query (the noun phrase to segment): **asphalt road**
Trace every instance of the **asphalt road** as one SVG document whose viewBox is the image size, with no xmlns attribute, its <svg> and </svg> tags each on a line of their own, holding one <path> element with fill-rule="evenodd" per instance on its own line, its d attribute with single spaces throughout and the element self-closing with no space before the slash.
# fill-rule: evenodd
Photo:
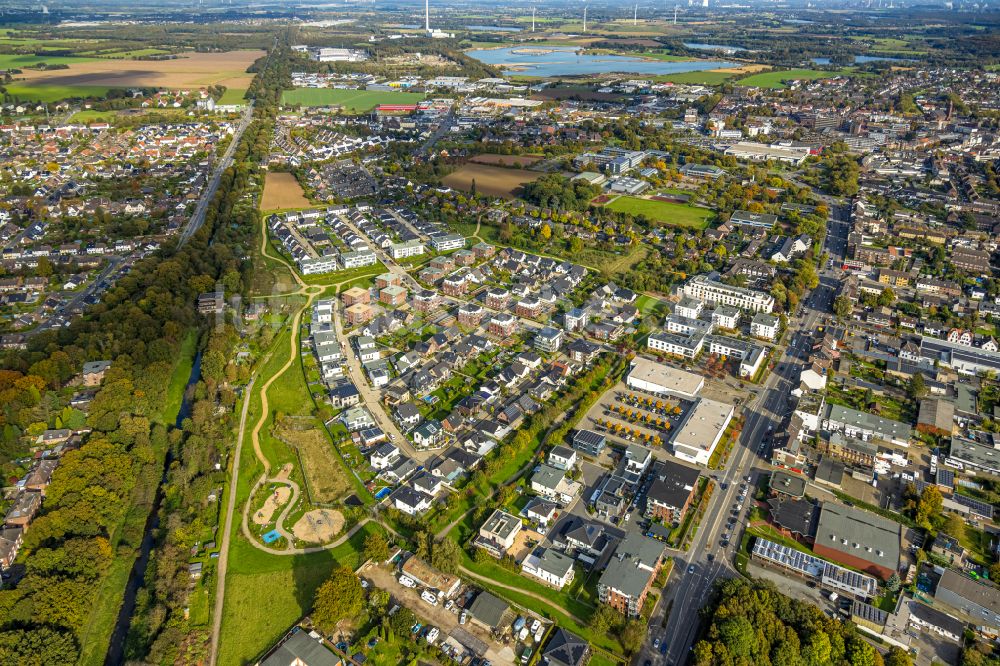
<svg viewBox="0 0 1000 666">
<path fill-rule="evenodd" d="M 251 99 L 247 104 L 242 117 L 222 158 L 218 163 L 208 184 L 197 204 L 193 213 L 188 223 L 182 231 L 178 241 L 178 247 L 183 246 L 200 228 L 204 222 L 208 206 L 214 197 L 221 181 L 222 174 L 232 165 L 232 157 L 243 133 L 249 125 L 252 119 L 254 103 Z"/>
</svg>

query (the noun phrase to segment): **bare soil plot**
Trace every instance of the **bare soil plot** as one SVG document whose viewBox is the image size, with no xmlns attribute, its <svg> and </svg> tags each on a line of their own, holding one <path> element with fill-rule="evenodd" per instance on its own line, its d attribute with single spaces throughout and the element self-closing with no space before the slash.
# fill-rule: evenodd
<svg viewBox="0 0 1000 666">
<path fill-rule="evenodd" d="M 288 502 L 291 494 L 291 488 L 287 486 L 282 486 L 275 489 L 267 499 L 262 508 L 255 513 L 253 519 L 257 525 L 266 525 L 272 522 L 275 513 Z"/>
<path fill-rule="evenodd" d="M 330 542 L 342 531 L 345 521 L 341 512 L 333 509 L 317 509 L 306 513 L 298 520 L 292 528 L 292 532 L 296 538 L 307 542 L 321 544 Z"/>
<path fill-rule="evenodd" d="M 275 435 L 298 452 L 298 456 L 303 466 L 303 473 L 306 483 L 305 491 L 311 502 L 323 504 L 335 502 L 345 496 L 352 488 L 345 469 L 325 432 L 318 428 L 311 419 L 301 419 L 285 418 L 275 430 Z"/>
<path fill-rule="evenodd" d="M 265 177 L 265 183 L 260 205 L 261 210 L 274 210 L 294 208 L 305 208 L 311 205 L 306 197 L 302 188 L 293 174 L 285 172 L 268 172 Z"/>
<path fill-rule="evenodd" d="M 443 179 L 443 183 L 449 187 L 470 192 L 474 181 L 477 192 L 509 199 L 513 199 L 516 192 L 523 184 L 537 180 L 542 174 L 516 169 L 511 169 L 481 164 L 467 163 Z"/>
<path fill-rule="evenodd" d="M 104 59 L 68 63 L 68 68 L 48 71 L 25 70 L 22 76 L 26 83 L 41 86 L 103 86 L 119 88 L 139 87 L 196 88 L 219 84 L 232 88 L 247 88 L 254 76 L 246 71 L 253 62 L 265 54 L 263 50 L 240 50 L 221 53 L 191 53 L 175 59 L 150 61 L 127 61 Z"/>
<path fill-rule="evenodd" d="M 473 163 L 505 167 L 527 167 L 543 159 L 543 156 L 531 155 L 511 155 L 489 154 L 481 154 L 474 157 L 469 161 Z"/>
</svg>

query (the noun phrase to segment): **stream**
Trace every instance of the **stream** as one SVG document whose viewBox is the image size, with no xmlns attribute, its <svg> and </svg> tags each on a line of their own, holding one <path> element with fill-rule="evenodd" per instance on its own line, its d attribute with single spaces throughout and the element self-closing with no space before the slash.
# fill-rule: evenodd
<svg viewBox="0 0 1000 666">
<path fill-rule="evenodd" d="M 144 582 L 146 571 L 154 541 L 154 534 L 159 524 L 159 511 L 163 497 L 163 487 L 166 480 L 166 475 L 173 459 L 172 452 L 168 449 L 165 456 L 163 471 L 145 527 L 139 555 L 133 565 L 125 588 L 122 606 L 117 617 L 106 657 L 104 661 L 105 666 L 119 666 L 125 662 L 125 642 L 131 625 L 131 621 L 136 605 L 137 594 Z M 194 388 L 200 376 L 201 351 L 195 357 L 179 410 L 174 425 L 179 429 L 184 419 L 191 415 Z"/>
</svg>

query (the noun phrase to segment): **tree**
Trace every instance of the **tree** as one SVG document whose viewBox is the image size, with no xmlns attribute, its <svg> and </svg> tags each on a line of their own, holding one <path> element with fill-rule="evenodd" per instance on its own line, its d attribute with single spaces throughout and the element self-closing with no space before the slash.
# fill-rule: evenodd
<svg viewBox="0 0 1000 666">
<path fill-rule="evenodd" d="M 638 619 L 632 619 L 626 623 L 621 632 L 620 641 L 626 653 L 630 655 L 637 653 L 642 647 L 645 640 L 646 630 L 644 622 Z"/>
<path fill-rule="evenodd" d="M 943 499 L 939 489 L 935 486 L 927 486 L 921 494 L 920 499 L 917 505 L 915 521 L 920 526 L 926 529 L 933 529 L 932 521 L 939 516 L 943 506 Z"/>
<path fill-rule="evenodd" d="M 540 232 L 540 236 L 544 241 L 548 241 L 552 235 L 552 229 L 550 225 L 546 223 L 542 225 Z"/>
<path fill-rule="evenodd" d="M 918 372 L 911 377 L 908 390 L 910 396 L 914 399 L 919 399 L 923 397 L 927 394 L 927 389 L 925 381 L 921 373 Z"/>
<path fill-rule="evenodd" d="M 389 549 L 388 544 L 384 536 L 378 532 L 373 532 L 366 537 L 364 544 L 364 553 L 365 557 L 379 563 L 385 562 L 389 557 Z"/>
<path fill-rule="evenodd" d="M 458 545 L 451 539 L 445 538 L 435 543 L 432 550 L 431 563 L 434 567 L 448 573 L 457 573 L 461 562 L 461 553 Z"/>
<path fill-rule="evenodd" d="M 886 307 L 891 305 L 896 300 L 896 296 L 893 290 L 887 287 L 879 294 L 876 301 L 879 306 Z"/>
<path fill-rule="evenodd" d="M 593 614 L 590 620 L 590 627 L 599 633 L 606 633 L 620 621 L 621 617 L 616 611 L 606 604 L 601 604 Z"/>
<path fill-rule="evenodd" d="M 965 520 L 958 515 L 951 512 L 945 519 L 940 531 L 957 539 L 961 539 L 965 534 L 965 529 L 966 525 Z"/>
<path fill-rule="evenodd" d="M 395 634 L 399 636 L 409 635 L 411 629 L 416 622 L 416 617 L 412 611 L 405 607 L 401 607 L 398 611 L 389 618 L 389 625 Z"/>
<path fill-rule="evenodd" d="M 319 587 L 315 594 L 312 614 L 312 618 L 315 624 L 325 631 L 332 632 L 338 622 L 346 618 L 358 616 L 364 607 L 364 591 L 359 579 L 350 568 L 340 565 L 331 574 L 330 578 Z"/>
<path fill-rule="evenodd" d="M 846 295 L 840 295 L 835 298 L 833 305 L 833 310 L 837 317 L 842 318 L 849 316 L 853 308 L 851 301 Z"/>
<path fill-rule="evenodd" d="M 913 663 L 910 654 L 905 650 L 897 646 L 892 646 L 884 657 L 884 666 L 912 666 Z"/>
<path fill-rule="evenodd" d="M 369 594 L 368 605 L 372 615 L 377 617 L 382 615 L 387 611 L 390 600 L 390 595 L 388 591 L 377 588 L 371 588 Z"/>
<path fill-rule="evenodd" d="M 888 591 L 893 593 L 899 590 L 901 583 L 900 579 L 897 573 L 894 572 L 889 578 L 886 582 L 885 586 Z"/>
</svg>

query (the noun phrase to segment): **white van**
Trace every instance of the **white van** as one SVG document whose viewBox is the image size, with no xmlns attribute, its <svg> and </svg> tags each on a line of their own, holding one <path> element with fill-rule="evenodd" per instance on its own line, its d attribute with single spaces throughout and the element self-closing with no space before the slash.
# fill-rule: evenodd
<svg viewBox="0 0 1000 666">
<path fill-rule="evenodd" d="M 424 590 L 421 594 L 421 599 L 427 603 L 433 606 L 438 606 L 438 598 L 434 594 L 427 590 Z"/>
<path fill-rule="evenodd" d="M 416 584 L 414 580 L 408 576 L 402 574 L 399 578 L 398 582 L 405 587 L 412 588 L 416 587 Z"/>
</svg>

